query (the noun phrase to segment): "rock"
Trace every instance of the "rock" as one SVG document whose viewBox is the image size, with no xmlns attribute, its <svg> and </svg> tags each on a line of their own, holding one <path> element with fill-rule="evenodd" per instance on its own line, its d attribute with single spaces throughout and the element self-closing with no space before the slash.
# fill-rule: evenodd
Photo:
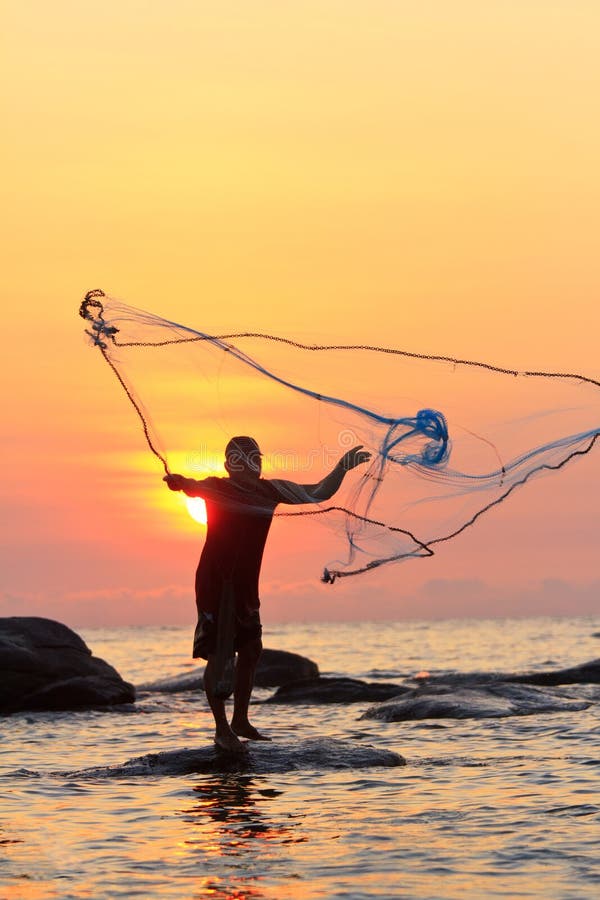
<svg viewBox="0 0 600 900">
<path fill-rule="evenodd" d="M 468 686 L 494 684 L 500 682 L 517 683 L 537 685 L 554 686 L 565 684 L 600 684 L 600 658 L 574 667 L 562 669 L 521 673 L 484 672 L 462 673 L 455 673 L 419 679 L 419 683 L 427 685 Z"/>
<path fill-rule="evenodd" d="M 53 773 L 60 776 L 71 778 L 119 778 L 178 775 L 193 773 L 222 772 L 253 772 L 258 774 L 279 773 L 300 770 L 358 769 L 374 767 L 393 767 L 405 765 L 405 759 L 395 752 L 366 745 L 333 739 L 310 739 L 294 743 L 248 743 L 246 752 L 240 756 L 222 753 L 213 746 L 191 749 L 182 749 L 146 755 L 132 759 L 120 765 L 93 768 L 72 772 Z"/>
<path fill-rule="evenodd" d="M 135 688 L 123 680 L 114 668 L 102 660 L 94 657 L 82 639 L 73 631 L 59 622 L 39 617 L 0 617 L 0 715 L 25 710 L 63 710 L 98 707 L 135 701 Z"/>
<path fill-rule="evenodd" d="M 259 687 L 276 687 L 288 682 L 319 677 L 319 671 L 317 664 L 304 656 L 286 651 L 269 649 L 264 648 L 262 652 L 255 675 L 255 685 Z"/>
<path fill-rule="evenodd" d="M 285 651 L 264 648 L 262 652 L 255 675 L 255 687 L 273 687 L 297 680 L 318 678 L 319 674 L 318 666 L 311 660 L 298 654 Z M 140 685 L 136 689 L 141 692 L 166 692 L 170 693 L 203 689 L 203 670 L 195 669 L 193 671 Z"/>
<path fill-rule="evenodd" d="M 590 703 L 564 697 L 537 687 L 504 682 L 496 682 L 485 685 L 458 688 L 444 684 L 429 685 L 413 690 L 399 698 L 390 700 L 367 710 L 361 718 L 378 719 L 386 722 L 446 718 L 458 719 L 475 718 L 500 718 L 586 709 Z"/>
<path fill-rule="evenodd" d="M 395 684 L 374 682 L 370 683 L 355 679 L 343 677 L 320 677 L 288 683 L 280 687 L 275 694 L 263 702 L 270 703 L 297 703 L 301 704 L 330 703 L 375 702 L 388 699 L 404 693 L 410 689 Z"/>
<path fill-rule="evenodd" d="M 136 692 L 141 693 L 145 692 L 152 693 L 158 692 L 171 693 L 175 693 L 195 690 L 199 691 L 203 690 L 203 677 L 204 669 L 199 667 L 189 672 L 142 684 L 136 687 Z"/>
<path fill-rule="evenodd" d="M 552 671 L 524 673 L 512 676 L 505 676 L 505 680 L 509 681 L 529 684 L 554 686 L 564 684 L 582 684 L 587 683 L 600 684 L 600 658 L 574 667 Z"/>
</svg>

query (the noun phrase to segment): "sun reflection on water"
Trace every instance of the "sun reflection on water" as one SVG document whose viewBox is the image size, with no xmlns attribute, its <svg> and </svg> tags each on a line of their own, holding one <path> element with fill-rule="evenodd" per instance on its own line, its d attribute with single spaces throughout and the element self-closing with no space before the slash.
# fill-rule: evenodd
<svg viewBox="0 0 600 900">
<path fill-rule="evenodd" d="M 208 852 L 223 854 L 236 854 L 246 849 L 250 841 L 295 841 L 291 826 L 270 821 L 263 814 L 258 805 L 262 802 L 272 800 L 283 793 L 275 789 L 260 789 L 255 785 L 253 777 L 228 774 L 215 776 L 193 788 L 196 801 L 195 805 L 184 810 L 185 821 L 201 831 L 201 836 L 185 842 Z"/>
<path fill-rule="evenodd" d="M 263 900 L 265 894 L 261 891 L 250 887 L 238 888 L 240 889 L 230 887 L 222 879 L 214 878 L 203 879 L 201 891 L 193 895 L 194 900 L 205 900 L 205 898 L 213 898 L 213 900 Z"/>
<path fill-rule="evenodd" d="M 259 871 L 268 872 L 271 853 L 270 845 L 301 843 L 308 839 L 305 835 L 297 832 L 299 822 L 289 823 L 293 817 L 288 814 L 285 822 L 268 815 L 268 806 L 285 792 L 274 788 L 262 787 L 257 777 L 236 773 L 213 775 L 193 787 L 194 804 L 182 810 L 183 821 L 194 828 L 194 836 L 184 841 L 188 853 L 197 854 L 200 860 L 239 857 L 243 865 L 251 857 L 254 864 L 259 866 Z M 230 880 L 214 875 L 203 879 L 201 887 L 194 897 L 221 900 L 258 900 L 271 894 L 248 882 L 257 881 L 260 876 L 246 872 L 243 885 L 233 885 Z"/>
</svg>

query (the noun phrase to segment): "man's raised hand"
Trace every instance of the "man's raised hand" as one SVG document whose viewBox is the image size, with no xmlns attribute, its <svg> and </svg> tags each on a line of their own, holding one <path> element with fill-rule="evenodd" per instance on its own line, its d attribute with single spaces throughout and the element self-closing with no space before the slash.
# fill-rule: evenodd
<svg viewBox="0 0 600 900">
<path fill-rule="evenodd" d="M 354 468 L 369 461 L 372 455 L 370 452 L 362 449 L 363 445 L 358 445 L 350 450 L 341 457 L 340 464 L 345 472 L 349 471 Z"/>
</svg>

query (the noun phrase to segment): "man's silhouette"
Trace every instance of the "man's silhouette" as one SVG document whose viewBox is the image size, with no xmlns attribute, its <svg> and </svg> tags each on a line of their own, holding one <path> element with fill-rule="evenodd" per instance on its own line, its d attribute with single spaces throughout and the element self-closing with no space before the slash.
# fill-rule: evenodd
<svg viewBox="0 0 600 900">
<path fill-rule="evenodd" d="M 207 534 L 196 575 L 196 598 L 198 613 L 193 656 L 207 659 L 204 682 L 207 698 L 215 720 L 215 743 L 224 750 L 237 753 L 243 750 L 242 737 L 254 740 L 269 740 L 249 722 L 248 711 L 256 667 L 262 648 L 258 585 L 263 552 L 274 512 L 278 503 L 293 504 L 311 503 L 327 500 L 338 490 L 347 472 L 370 459 L 371 454 L 358 446 L 347 452 L 325 478 L 317 484 L 305 485 L 283 480 L 261 478 L 262 456 L 257 441 L 245 435 L 230 439 L 225 451 L 225 468 L 229 477 L 210 477 L 197 481 L 173 473 L 164 479 L 171 490 L 184 492 L 187 496 L 204 498 L 207 509 Z M 237 654 L 233 689 L 234 707 L 231 725 L 227 720 L 224 700 L 230 691 L 223 684 L 223 668 L 235 650 Z"/>
</svg>

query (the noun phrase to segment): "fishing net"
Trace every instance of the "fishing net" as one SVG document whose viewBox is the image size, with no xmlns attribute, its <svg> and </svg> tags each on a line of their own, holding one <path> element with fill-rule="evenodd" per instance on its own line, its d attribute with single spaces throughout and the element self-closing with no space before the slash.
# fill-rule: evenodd
<svg viewBox="0 0 600 900">
<path fill-rule="evenodd" d="M 579 374 L 517 371 L 477 362 L 408 352 L 389 347 L 303 343 L 283 336 L 249 332 L 207 333 L 128 306 L 96 290 L 88 293 L 79 308 L 91 343 L 109 365 L 132 406 L 148 446 L 166 473 L 177 472 L 198 479 L 222 473 L 223 449 L 233 435 L 252 435 L 264 453 L 263 476 L 303 485 L 319 482 L 351 446 L 362 445 L 373 454 L 369 463 L 349 473 L 340 489 L 329 502 L 278 506 L 276 515 L 291 522 L 325 526 L 328 537 L 312 543 L 326 555 L 320 561 L 324 580 L 331 582 L 406 559 L 432 556 L 438 544 L 452 540 L 536 475 L 556 471 L 572 460 L 591 451 L 600 434 L 600 381 Z M 293 502 L 303 500 L 301 488 Z"/>
</svg>

